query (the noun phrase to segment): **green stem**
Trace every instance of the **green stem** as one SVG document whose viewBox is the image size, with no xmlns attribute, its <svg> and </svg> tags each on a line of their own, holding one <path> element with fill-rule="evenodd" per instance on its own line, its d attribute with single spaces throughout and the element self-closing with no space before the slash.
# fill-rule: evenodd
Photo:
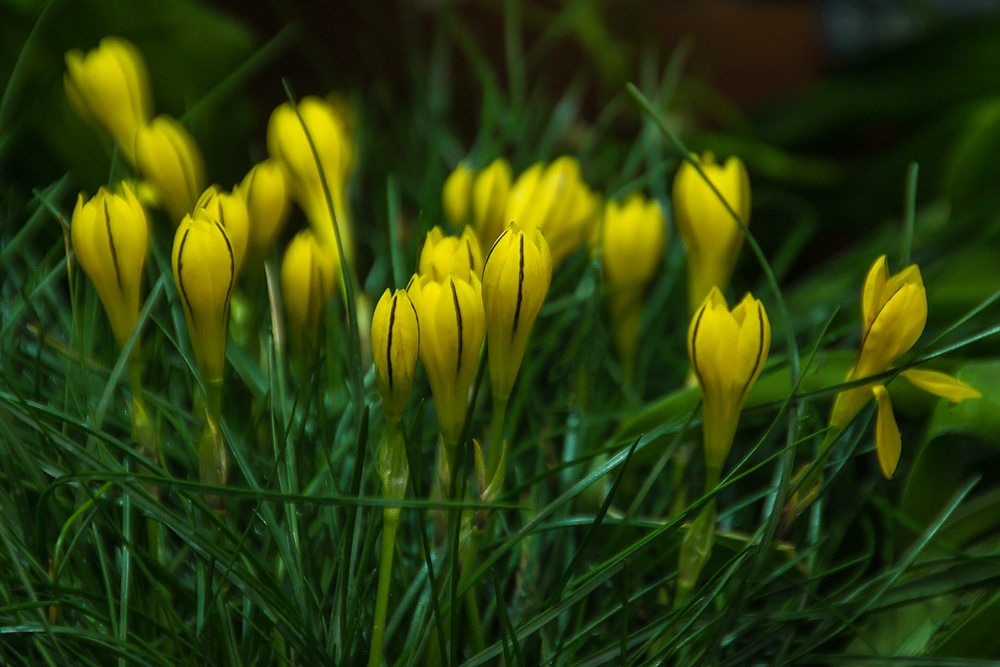
<svg viewBox="0 0 1000 667">
<path fill-rule="evenodd" d="M 508 397 L 501 398 L 495 396 L 493 401 L 492 430 L 488 459 L 486 480 L 488 485 L 492 480 L 496 472 L 503 446 L 503 432 L 505 416 L 508 403 Z M 480 488 L 480 493 L 484 490 Z"/>
<path fill-rule="evenodd" d="M 388 507 L 383 510 L 383 534 L 375 613 L 368 667 L 380 667 L 382 658 L 384 634 L 391 580 L 396 530 L 401 509 Z"/>
<path fill-rule="evenodd" d="M 478 653 L 485 650 L 485 641 L 478 606 L 478 601 L 475 586 L 470 586 L 466 594 L 466 604 L 471 633 L 474 652 Z M 464 587 L 468 582 L 469 576 L 475 569 L 482 540 L 483 532 L 473 527 L 470 533 L 468 547 L 465 555 L 459 587 Z"/>
</svg>

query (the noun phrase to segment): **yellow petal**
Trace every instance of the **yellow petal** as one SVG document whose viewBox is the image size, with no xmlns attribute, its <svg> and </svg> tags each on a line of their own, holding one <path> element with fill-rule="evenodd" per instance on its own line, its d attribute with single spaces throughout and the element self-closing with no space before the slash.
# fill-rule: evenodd
<svg viewBox="0 0 1000 667">
<path fill-rule="evenodd" d="M 512 180 L 511 166 L 504 158 L 497 158 L 475 178 L 472 197 L 473 222 L 478 232 L 482 249 L 491 247 L 510 221 L 504 219 L 505 211 Z"/>
<path fill-rule="evenodd" d="M 465 226 L 469 217 L 471 193 L 475 176 L 475 172 L 469 168 L 467 162 L 463 160 L 458 165 L 446 179 L 442 191 L 442 204 L 446 218 L 456 228 L 461 228 Z"/>
<path fill-rule="evenodd" d="M 137 131 L 135 142 L 135 151 L 137 167 L 147 181 L 153 184 L 158 194 L 158 199 L 167 209 L 176 224 L 185 216 L 192 212 L 199 196 L 204 189 L 205 172 L 203 159 L 197 144 L 192 136 L 179 122 L 168 116 L 160 115 Z"/>
<path fill-rule="evenodd" d="M 271 246 L 284 227 L 291 210 L 287 184 L 284 170 L 279 162 L 273 159 L 267 159 L 255 165 L 247 174 L 238 188 L 246 203 L 249 219 L 249 228 L 248 245 L 258 258 Z"/>
<path fill-rule="evenodd" d="M 911 369 L 900 374 L 918 388 L 934 395 L 947 398 L 953 403 L 958 403 L 966 399 L 981 398 L 983 394 L 965 383 L 944 373 L 929 370 Z"/>
<path fill-rule="evenodd" d="M 373 313 L 371 337 L 377 384 L 383 401 L 383 407 L 388 420 L 398 422 L 401 418 L 411 390 L 419 351 L 420 329 L 415 308 L 405 291 L 399 290 L 393 293 L 386 289 Z"/>
<path fill-rule="evenodd" d="M 889 395 L 885 387 L 879 384 L 872 389 L 877 403 L 877 416 L 875 436 L 877 453 L 881 469 L 886 479 L 891 479 L 898 463 L 901 449 L 901 439 L 898 427 L 895 420 Z"/>
</svg>

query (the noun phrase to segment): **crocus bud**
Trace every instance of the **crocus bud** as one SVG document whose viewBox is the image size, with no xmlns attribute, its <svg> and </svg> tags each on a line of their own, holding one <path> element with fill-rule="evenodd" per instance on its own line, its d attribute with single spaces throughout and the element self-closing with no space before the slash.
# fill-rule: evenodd
<svg viewBox="0 0 1000 667">
<path fill-rule="evenodd" d="M 175 234 L 172 255 L 172 265 L 175 283 L 183 304 L 189 334 L 196 361 L 207 384 L 221 384 L 225 359 L 230 298 L 235 278 L 236 260 L 230 240 L 221 224 L 202 209 L 193 214 L 184 217 Z"/>
<path fill-rule="evenodd" d="M 722 292 L 727 289 L 744 237 L 744 233 L 731 214 L 692 164 L 684 161 L 678 169 L 673 183 L 673 202 L 675 223 L 687 252 L 689 305 L 692 311 L 700 306 L 713 287 L 718 287 Z M 746 226 L 750 223 L 751 195 L 749 179 L 743 163 L 736 157 L 729 157 L 723 165 L 718 165 L 710 152 L 696 158 L 701 169 Z"/>
<path fill-rule="evenodd" d="M 150 123 L 139 128 L 135 138 L 135 148 L 136 164 L 143 177 L 155 187 L 160 201 L 175 222 L 179 222 L 186 215 L 193 212 L 194 207 L 205 186 L 205 170 L 201 153 L 193 137 L 177 120 L 165 115 L 159 115 Z"/>
<path fill-rule="evenodd" d="M 251 169 L 237 188 L 245 200 L 248 212 L 249 220 L 248 252 L 260 259 L 283 229 L 290 213 L 290 202 L 285 173 L 280 164 L 274 159 L 267 159 L 257 164 Z"/>
<path fill-rule="evenodd" d="M 927 319 L 927 299 L 919 268 L 912 264 L 895 275 L 890 275 L 885 255 L 876 260 L 868 273 L 862 292 L 862 334 L 860 355 L 845 381 L 857 380 L 882 373 L 890 369 L 893 363 L 913 346 L 922 334 Z M 901 449 L 901 439 L 892 409 L 890 397 L 881 381 L 852 388 L 836 395 L 829 423 L 836 429 L 843 428 L 874 394 L 876 401 L 877 416 L 875 433 L 876 447 L 880 468 L 886 478 L 891 478 L 898 463 Z M 980 392 L 958 380 L 939 372 L 911 369 L 900 374 L 918 388 L 956 403 L 969 398 L 981 398 Z"/>
<path fill-rule="evenodd" d="M 614 328 L 615 339 L 627 377 L 632 374 L 646 292 L 662 261 L 666 242 L 666 225 L 662 210 L 656 201 L 648 200 L 638 193 L 634 193 L 622 202 L 609 202 L 605 209 L 603 223 L 600 228 L 601 257 L 605 282 L 609 290 L 607 301 Z"/>
<path fill-rule="evenodd" d="M 312 230 L 308 229 L 297 233 L 286 249 L 281 268 L 282 290 L 284 299 L 289 336 L 293 349 L 310 355 L 318 340 L 322 325 L 325 305 L 334 292 L 337 282 L 338 266 L 334 249 L 321 244 Z"/>
<path fill-rule="evenodd" d="M 246 203 L 241 193 L 237 190 L 232 193 L 222 191 L 218 185 L 213 185 L 204 191 L 195 206 L 195 210 L 204 210 L 224 227 L 232 247 L 235 260 L 235 274 L 239 275 L 247 248 L 249 229 L 249 218 Z"/>
<path fill-rule="evenodd" d="M 376 379 L 388 423 L 398 423 L 401 419 L 412 388 L 420 344 L 420 328 L 415 307 L 404 290 L 397 290 L 392 294 L 387 288 L 381 297 L 374 311 L 371 330 L 373 356 L 376 370 Z"/>
<path fill-rule="evenodd" d="M 420 357 L 427 372 L 443 438 L 447 446 L 452 449 L 459 443 L 468 405 L 469 392 L 477 360 L 485 334 L 485 320 L 481 283 L 474 273 L 468 282 L 449 275 L 440 284 L 428 276 L 413 276 L 406 290 L 416 309 L 421 328 L 420 339 Z"/>
<path fill-rule="evenodd" d="M 573 157 L 561 156 L 547 166 L 540 163 L 533 166 L 520 175 L 511 188 L 507 201 L 505 221 L 516 222 L 522 229 L 539 228 L 549 245 L 553 266 L 557 266 L 590 236 L 590 230 L 598 212 L 599 199 L 582 180 L 578 162 Z"/>
<path fill-rule="evenodd" d="M 141 53 L 132 43 L 119 37 L 110 36 L 102 39 L 98 47 L 86 53 L 76 49 L 68 51 L 65 56 L 67 71 L 64 76 L 64 85 L 68 100 L 78 115 L 85 120 L 95 119 L 112 138 L 118 138 L 120 149 L 130 162 L 134 162 L 134 147 L 137 130 L 150 121 L 152 110 L 152 97 L 147 69 Z"/>
<path fill-rule="evenodd" d="M 303 208 L 318 240 L 327 247 L 333 249 L 337 248 L 334 229 L 313 148 L 318 156 L 330 193 L 344 251 L 348 258 L 352 257 L 352 235 L 348 217 L 346 188 L 353 162 L 353 145 L 343 118 L 329 101 L 315 96 L 306 96 L 298 105 L 301 122 L 294 106 L 289 101 L 276 108 L 270 118 L 267 133 L 268 150 L 272 158 L 280 162 L 286 171 L 290 196 Z M 303 121 L 308 129 L 308 137 L 303 127 Z"/>
<path fill-rule="evenodd" d="M 770 324 L 762 304 L 749 293 L 731 312 L 720 290 L 714 286 L 691 321 L 688 334 L 688 351 L 691 364 L 701 390 L 703 402 L 703 437 L 707 468 L 717 473 L 723 466 L 730 450 L 744 403 L 768 356 L 771 338 Z"/>
<path fill-rule="evenodd" d="M 435 226 L 427 235 L 419 257 L 419 275 L 430 275 L 434 281 L 440 282 L 450 274 L 468 283 L 470 274 L 482 278 L 483 263 L 480 245 L 475 233 L 468 226 L 464 229 L 461 237 L 446 236 L 440 226 Z"/>
<path fill-rule="evenodd" d="M 442 204 L 445 216 L 451 225 L 458 229 L 465 227 L 469 219 L 472 190 L 476 174 L 463 159 L 446 179 L 442 191 Z"/>
<path fill-rule="evenodd" d="M 106 312 L 116 340 L 121 347 L 126 343 L 137 320 L 140 301 L 140 289 L 148 246 L 148 227 L 146 215 L 131 187 L 124 182 L 117 193 L 112 193 L 103 187 L 87 202 L 80 193 L 72 218 L 71 234 L 74 251 L 79 264 L 94 285 Z"/>
<path fill-rule="evenodd" d="M 551 281 L 552 263 L 546 240 L 537 228 L 521 229 L 513 222 L 500 236 L 489 253 L 484 270 L 483 293 L 487 331 L 491 383 L 494 399 L 508 399 L 520 366 L 534 322 L 544 302 Z"/>
<path fill-rule="evenodd" d="M 476 176 L 472 194 L 473 221 L 483 248 L 490 248 L 506 227 L 510 221 L 505 219 L 506 206 L 512 180 L 512 173 L 509 163 L 504 158 L 498 158 Z"/>
</svg>

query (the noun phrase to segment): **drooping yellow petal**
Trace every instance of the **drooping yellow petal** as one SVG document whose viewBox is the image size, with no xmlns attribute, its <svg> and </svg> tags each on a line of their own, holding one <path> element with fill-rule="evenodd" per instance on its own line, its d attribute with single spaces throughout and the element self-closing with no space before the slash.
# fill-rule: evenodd
<svg viewBox="0 0 1000 667">
<path fill-rule="evenodd" d="M 899 460 L 901 449 L 901 439 L 899 431 L 894 415 L 889 394 L 883 385 L 879 384 L 872 389 L 876 399 L 877 411 L 877 416 L 875 438 L 878 457 L 882 472 L 887 479 L 891 479 Z"/>
<path fill-rule="evenodd" d="M 946 374 L 936 371 L 916 369 L 910 369 L 900 374 L 919 389 L 940 397 L 948 398 L 951 403 L 958 403 L 967 399 L 982 398 L 982 393 L 967 384 Z"/>
</svg>

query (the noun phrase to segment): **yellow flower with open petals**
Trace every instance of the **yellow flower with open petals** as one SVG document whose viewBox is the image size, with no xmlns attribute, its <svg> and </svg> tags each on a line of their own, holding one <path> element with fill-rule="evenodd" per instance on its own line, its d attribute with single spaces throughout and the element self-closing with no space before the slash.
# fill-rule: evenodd
<svg viewBox="0 0 1000 667">
<path fill-rule="evenodd" d="M 916 343 L 923 331 L 927 317 L 927 298 L 919 268 L 914 263 L 893 276 L 889 271 L 885 255 L 876 260 L 869 271 L 862 292 L 862 340 L 858 359 L 845 381 L 858 380 L 885 372 Z M 891 478 L 899 461 L 901 439 L 888 395 L 881 381 L 856 387 L 838 393 L 831 412 L 830 425 L 837 429 L 843 428 L 874 394 L 877 408 L 876 445 L 880 466 L 886 478 Z M 936 395 L 949 398 L 952 402 L 981 397 L 979 392 L 958 380 L 939 372 L 912 369 L 901 373 L 905 378 L 919 388 Z"/>
</svg>

